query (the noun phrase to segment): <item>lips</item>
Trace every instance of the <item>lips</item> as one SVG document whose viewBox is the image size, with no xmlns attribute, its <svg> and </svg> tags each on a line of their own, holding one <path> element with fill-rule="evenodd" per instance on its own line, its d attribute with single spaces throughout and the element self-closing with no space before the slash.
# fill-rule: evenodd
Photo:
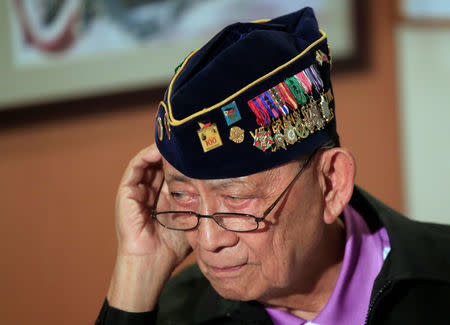
<svg viewBox="0 0 450 325">
<path fill-rule="evenodd" d="M 242 263 L 244 264 L 225 266 L 214 266 L 208 265 L 209 269 L 213 271 L 214 273 L 219 274 L 229 274 L 237 272 L 241 270 L 246 264 L 247 263 Z"/>
</svg>

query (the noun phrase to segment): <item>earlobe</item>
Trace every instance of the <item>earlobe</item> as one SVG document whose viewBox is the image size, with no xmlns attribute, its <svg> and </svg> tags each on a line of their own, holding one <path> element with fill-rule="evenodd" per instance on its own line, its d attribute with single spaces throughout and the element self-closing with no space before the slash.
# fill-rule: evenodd
<svg viewBox="0 0 450 325">
<path fill-rule="evenodd" d="M 356 171 L 356 163 L 353 155 L 347 148 L 335 148 L 324 151 L 319 158 L 320 173 L 324 200 L 324 222 L 328 224 L 333 223 L 343 210 L 350 200 L 353 192 L 354 182 Z"/>
</svg>

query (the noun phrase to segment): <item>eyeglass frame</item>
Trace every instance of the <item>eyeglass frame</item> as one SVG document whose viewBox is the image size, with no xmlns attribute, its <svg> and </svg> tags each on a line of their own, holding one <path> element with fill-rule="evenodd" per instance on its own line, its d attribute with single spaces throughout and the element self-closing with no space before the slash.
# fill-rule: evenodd
<svg viewBox="0 0 450 325">
<path fill-rule="evenodd" d="M 217 225 L 226 230 L 229 231 L 241 233 L 253 232 L 259 229 L 259 223 L 263 221 L 275 207 L 278 203 L 284 196 L 303 172 L 312 159 L 317 151 L 316 149 L 307 159 L 297 174 L 279 196 L 264 212 L 262 217 L 257 217 L 251 214 L 238 213 L 230 212 L 217 212 L 211 215 L 205 215 L 201 214 L 191 211 L 163 211 L 157 212 L 156 209 L 159 198 L 165 179 L 163 179 L 157 193 L 155 197 L 155 202 L 152 211 L 152 219 L 154 219 L 162 226 L 167 229 L 178 231 L 188 231 L 196 229 L 199 225 L 200 221 L 200 218 L 209 218 L 214 220 Z M 156 215 L 161 214 L 167 214 L 170 213 L 183 213 L 195 215 L 197 218 L 197 222 L 195 226 L 190 228 L 184 229 L 180 229 L 174 228 L 167 226 L 160 222 Z M 215 216 L 219 215 L 232 215 L 246 217 L 251 217 L 255 220 L 256 224 L 256 228 L 249 230 L 235 230 L 229 229 L 224 226 L 217 221 L 215 217 Z"/>
</svg>

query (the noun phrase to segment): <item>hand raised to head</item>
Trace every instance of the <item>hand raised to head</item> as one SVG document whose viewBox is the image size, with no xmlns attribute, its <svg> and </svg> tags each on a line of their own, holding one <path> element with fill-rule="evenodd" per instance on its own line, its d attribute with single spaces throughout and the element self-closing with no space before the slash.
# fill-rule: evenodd
<svg viewBox="0 0 450 325">
<path fill-rule="evenodd" d="M 130 162 L 122 178 L 116 197 L 116 227 L 119 244 L 118 254 L 129 256 L 143 256 L 152 255 L 156 258 L 170 259 L 170 264 L 178 265 L 189 254 L 190 248 L 183 232 L 173 231 L 164 228 L 151 218 L 151 214 L 157 190 L 163 180 L 162 157 L 154 143 L 139 152 Z M 158 207 L 162 209 L 167 205 L 167 186 L 164 185 L 160 195 Z"/>
</svg>

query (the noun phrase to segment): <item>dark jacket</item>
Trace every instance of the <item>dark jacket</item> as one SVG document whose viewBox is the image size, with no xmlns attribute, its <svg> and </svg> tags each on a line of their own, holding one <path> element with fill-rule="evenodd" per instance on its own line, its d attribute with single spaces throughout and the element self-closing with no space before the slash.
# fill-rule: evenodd
<svg viewBox="0 0 450 325">
<path fill-rule="evenodd" d="M 374 231 L 383 226 L 387 229 L 392 249 L 374 283 L 366 324 L 396 324 L 450 324 L 450 318 L 447 312 L 450 308 L 450 226 L 416 222 L 406 218 L 377 200 L 359 188 L 355 188 L 350 204 L 363 216 L 370 229 Z M 218 295 L 195 265 L 185 269 L 167 283 L 160 298 L 158 311 L 144 314 L 125 313 L 104 305 L 97 324 L 150 324 L 154 323 L 161 324 L 273 324 L 262 305 L 256 302 L 244 302 L 227 300 Z"/>
</svg>

